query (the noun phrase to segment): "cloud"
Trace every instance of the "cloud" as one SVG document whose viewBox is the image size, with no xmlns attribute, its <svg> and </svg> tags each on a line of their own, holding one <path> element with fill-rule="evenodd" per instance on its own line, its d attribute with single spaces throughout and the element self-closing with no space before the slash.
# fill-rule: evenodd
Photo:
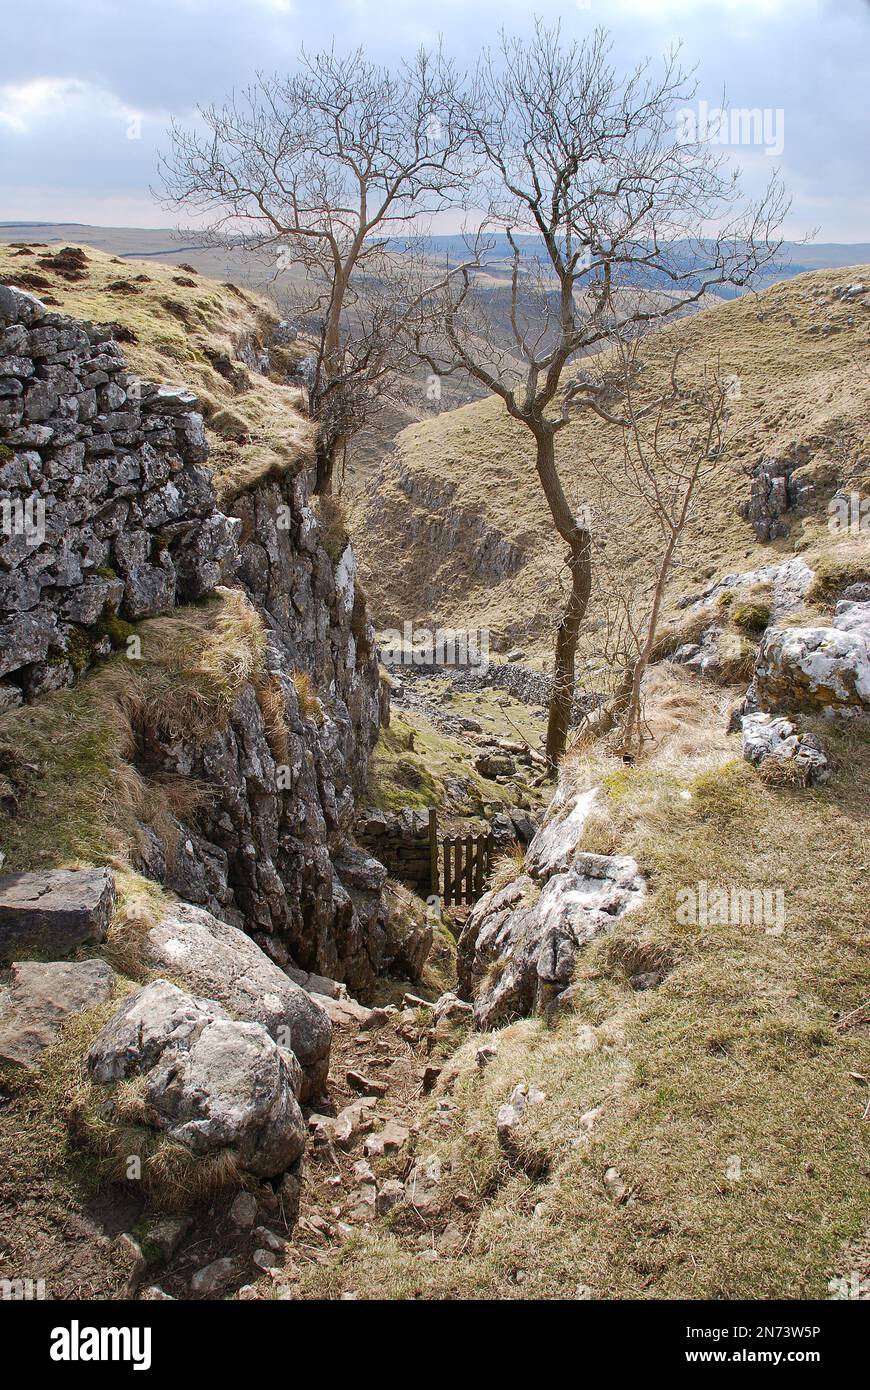
<svg viewBox="0 0 870 1390">
<path fill-rule="evenodd" d="M 287 70 L 303 41 L 310 50 L 335 41 L 343 49 L 361 45 L 374 60 L 390 61 L 439 35 L 461 64 L 470 64 L 483 44 L 492 44 L 501 26 L 514 33 L 530 33 L 536 12 L 548 21 L 560 20 L 565 37 L 580 38 L 601 24 L 613 31 L 615 61 L 627 68 L 648 54 L 656 58 L 681 39 L 686 66 L 698 65 L 696 98 L 718 106 L 724 92 L 731 107 L 784 112 L 784 145 L 775 161 L 747 147 L 727 150 L 744 167 L 748 190 L 758 193 L 775 162 L 795 195 L 791 231 L 821 226 L 822 239 L 869 240 L 865 198 L 870 117 L 864 94 L 870 87 L 870 7 L 865 0 L 606 0 L 534 0 L 475 0 L 440 0 L 437 8 L 428 0 L 321 0 L 315 7 L 296 0 L 150 0 L 147 6 L 112 0 L 30 0 L 6 13 L 0 63 L 0 161 L 16 202 L 35 186 L 54 190 L 66 209 L 99 205 L 109 217 L 114 197 L 119 212 L 143 201 L 152 208 L 150 225 L 170 225 L 173 216 L 147 200 L 170 117 L 190 120 L 197 104 L 220 100 L 261 71 Z"/>
</svg>

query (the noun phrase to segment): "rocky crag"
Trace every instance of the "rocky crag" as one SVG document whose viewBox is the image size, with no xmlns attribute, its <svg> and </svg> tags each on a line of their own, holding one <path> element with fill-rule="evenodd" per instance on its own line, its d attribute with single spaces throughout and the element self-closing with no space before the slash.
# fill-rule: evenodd
<svg viewBox="0 0 870 1390">
<path fill-rule="evenodd" d="M 53 313 L 28 293 L 2 288 L 0 495 L 4 524 L 0 561 L 0 700 L 6 709 L 71 684 L 117 649 L 137 660 L 136 623 L 212 595 L 222 583 L 241 589 L 265 625 L 267 701 L 253 684 L 242 685 L 225 726 L 203 741 L 173 736 L 147 720 L 135 732 L 137 769 L 149 778 L 182 777 L 210 789 L 192 824 L 142 825 L 137 867 L 184 899 L 253 935 L 279 963 L 342 978 L 363 992 L 391 962 L 381 898 L 386 871 L 349 841 L 355 800 L 366 784 L 369 752 L 378 736 L 382 699 L 372 628 L 356 583 L 355 558 L 342 528 L 319 522 L 310 505 L 311 478 L 304 467 L 256 482 L 220 511 L 212 484 L 203 420 L 195 394 L 135 378 L 109 330 Z M 278 740 L 267 727 L 270 704 L 282 729 Z"/>
</svg>

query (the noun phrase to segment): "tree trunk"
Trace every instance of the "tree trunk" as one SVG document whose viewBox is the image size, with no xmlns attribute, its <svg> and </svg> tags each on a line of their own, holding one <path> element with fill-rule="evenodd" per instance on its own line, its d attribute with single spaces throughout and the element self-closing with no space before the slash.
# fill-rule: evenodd
<svg viewBox="0 0 870 1390">
<path fill-rule="evenodd" d="M 332 490 L 332 477 L 334 465 L 334 452 L 322 441 L 318 440 L 315 453 L 316 467 L 316 473 L 314 491 L 314 495 L 330 495 Z"/>
<path fill-rule="evenodd" d="M 571 591 L 557 631 L 555 647 L 553 689 L 550 703 L 546 745 L 546 756 L 549 769 L 554 772 L 559 759 L 564 752 L 571 721 L 575 680 L 575 655 L 581 625 L 586 612 L 591 591 L 591 537 L 588 528 L 580 524 L 570 511 L 555 465 L 554 432 L 552 428 L 542 427 L 535 431 L 536 443 L 536 465 L 542 487 L 559 534 L 569 547 L 568 564 L 571 576 Z"/>
<path fill-rule="evenodd" d="M 655 642 L 656 631 L 668 575 L 679 532 L 673 527 L 658 571 L 649 620 L 645 639 L 632 671 L 631 686 L 626 708 L 621 743 L 621 751 L 628 753 L 639 751 L 642 741 L 641 718 L 641 688 L 644 674 L 648 668 Z M 680 522 L 680 530 L 685 517 L 685 505 Z"/>
</svg>

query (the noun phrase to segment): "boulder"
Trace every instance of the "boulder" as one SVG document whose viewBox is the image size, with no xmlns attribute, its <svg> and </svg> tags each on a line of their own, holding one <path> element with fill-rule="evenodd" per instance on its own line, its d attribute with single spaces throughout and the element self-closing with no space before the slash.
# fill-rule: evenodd
<svg viewBox="0 0 870 1390">
<path fill-rule="evenodd" d="M 761 712 L 747 715 L 742 719 L 743 755 L 745 759 L 763 770 L 771 770 L 807 785 L 823 783 L 830 777 L 831 768 L 820 740 L 813 734 L 800 735 L 791 720 Z"/>
<path fill-rule="evenodd" d="M 76 870 L 57 869 L 0 876 L 0 960 L 7 960 L 34 950 L 53 958 L 66 955 L 83 942 L 104 941 L 115 901 L 114 878 L 108 870 L 95 868 Z"/>
<path fill-rule="evenodd" d="M 475 757 L 474 766 L 478 773 L 487 778 L 506 777 L 512 776 L 516 770 L 514 759 L 504 752 L 485 752 Z"/>
<path fill-rule="evenodd" d="M 294 1053 L 302 1070 L 302 1101 L 323 1093 L 328 1073 L 332 1026 L 324 1009 L 277 965 L 244 932 L 216 918 L 203 909 L 179 903 L 148 933 L 144 950 L 147 963 L 179 979 L 195 993 L 217 1001 L 236 1019 L 261 1024 L 275 1041 Z"/>
<path fill-rule="evenodd" d="M 306 1130 L 294 1091 L 295 1057 L 278 1046 L 259 1023 L 230 1020 L 217 1003 L 185 993 L 165 980 L 157 980 L 132 994 L 96 1037 L 87 1055 L 87 1065 L 96 1082 L 107 1084 L 129 1077 L 143 1076 L 142 1102 L 150 1124 L 200 1157 L 231 1150 L 242 1168 L 263 1178 L 282 1173 L 302 1154 Z"/>
<path fill-rule="evenodd" d="M 105 961 L 94 959 L 81 962 L 48 962 L 26 961 L 13 964 L 9 984 L 0 993 L 0 1064 L 30 1068 L 35 1066 L 39 1055 L 54 1042 L 64 1022 L 72 1015 L 97 1006 L 110 997 L 115 979 L 114 973 Z"/>
<path fill-rule="evenodd" d="M 831 625 L 807 628 L 772 627 L 764 634 L 759 651 L 754 682 L 759 704 L 770 711 L 819 710 L 827 712 L 858 713 L 870 711 L 870 602 L 839 602 Z"/>
</svg>

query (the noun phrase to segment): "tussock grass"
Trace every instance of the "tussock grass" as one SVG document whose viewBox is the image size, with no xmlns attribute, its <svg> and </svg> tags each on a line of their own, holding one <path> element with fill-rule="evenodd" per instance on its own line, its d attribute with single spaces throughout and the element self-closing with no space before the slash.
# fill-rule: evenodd
<svg viewBox="0 0 870 1390">
<path fill-rule="evenodd" d="M 28 1143 L 32 1146 L 34 1167 L 55 1168 L 67 1162 L 92 1191 L 132 1178 L 165 1209 L 183 1209 L 230 1186 L 239 1186 L 244 1179 L 231 1149 L 201 1158 L 149 1125 L 150 1113 L 143 1097 L 143 1078 L 132 1078 L 106 1086 L 93 1082 L 88 1074 L 85 1058 L 93 1040 L 118 1007 L 121 1000 L 136 987 L 132 981 L 120 978 L 112 1000 L 68 1020 L 59 1039 L 45 1052 L 37 1077 L 27 1080 L 34 1102 L 28 1128 Z M 130 1160 L 139 1160 L 141 1175 L 131 1174 Z"/>
<path fill-rule="evenodd" d="M 320 726 L 324 719 L 323 709 L 310 675 L 307 671 L 297 670 L 292 673 L 293 684 L 296 690 L 300 713 L 303 719 L 311 720 Z"/>
<path fill-rule="evenodd" d="M 865 545 L 863 549 L 856 552 L 825 557 L 818 566 L 813 583 L 807 595 L 808 602 L 829 607 L 842 591 L 851 584 L 862 582 L 870 582 L 870 562 Z"/>
<path fill-rule="evenodd" d="M 499 891 L 507 886 L 521 875 L 524 869 L 525 853 L 520 844 L 516 844 L 494 859 L 488 876 L 486 885 L 488 890 Z"/>
<path fill-rule="evenodd" d="M 314 500 L 314 507 L 321 529 L 321 542 L 334 563 L 337 562 L 349 543 L 348 519 L 344 505 L 340 497 L 332 494 L 318 495 Z"/>
</svg>

